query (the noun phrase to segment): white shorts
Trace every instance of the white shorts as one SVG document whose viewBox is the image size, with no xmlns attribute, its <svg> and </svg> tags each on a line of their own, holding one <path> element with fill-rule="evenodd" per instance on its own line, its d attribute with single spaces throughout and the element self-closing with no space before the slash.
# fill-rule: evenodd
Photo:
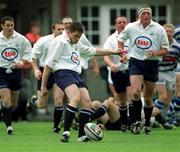
<svg viewBox="0 0 180 152">
<path fill-rule="evenodd" d="M 110 68 L 106 68 L 108 69 L 108 82 L 109 84 L 113 84 L 113 82 L 111 76 L 111 72 Z"/>
<path fill-rule="evenodd" d="M 172 90 L 176 89 L 175 88 L 176 80 L 176 76 L 175 72 L 169 71 L 165 72 L 159 72 L 158 75 L 158 82 L 157 80 L 156 85 L 164 85 L 167 89 Z"/>
<path fill-rule="evenodd" d="M 180 63 L 178 63 L 178 65 L 176 69 L 176 74 L 180 74 Z"/>
</svg>

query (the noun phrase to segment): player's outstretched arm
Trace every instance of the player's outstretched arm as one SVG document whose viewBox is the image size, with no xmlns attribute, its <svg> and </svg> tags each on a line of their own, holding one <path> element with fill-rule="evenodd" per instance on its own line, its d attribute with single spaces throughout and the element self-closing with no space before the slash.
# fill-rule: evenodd
<svg viewBox="0 0 180 152">
<path fill-rule="evenodd" d="M 114 50 L 102 49 L 98 48 L 97 47 L 95 56 L 100 56 L 113 55 L 120 55 L 121 54 L 121 50 Z"/>
</svg>

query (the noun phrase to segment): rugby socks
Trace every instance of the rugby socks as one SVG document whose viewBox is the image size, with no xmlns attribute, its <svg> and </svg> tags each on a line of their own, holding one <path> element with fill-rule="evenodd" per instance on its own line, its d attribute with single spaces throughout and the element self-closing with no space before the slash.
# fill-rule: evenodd
<svg viewBox="0 0 180 152">
<path fill-rule="evenodd" d="M 180 97 L 173 96 L 170 104 L 167 112 L 166 120 L 171 123 L 173 123 L 173 121 L 176 121 L 176 117 L 175 119 L 176 115 L 175 117 L 176 113 L 176 112 L 180 111 Z"/>
<path fill-rule="evenodd" d="M 91 117 L 92 111 L 90 110 L 85 109 L 81 109 L 80 111 L 79 118 L 79 130 L 78 137 L 80 137 L 84 135 L 85 135 L 84 130 L 84 128 L 85 124 L 91 121 Z"/>
<path fill-rule="evenodd" d="M 145 119 L 145 126 L 149 126 L 150 128 L 150 119 L 152 114 L 153 106 L 151 107 L 146 107 L 145 105 L 144 109 Z"/>
<path fill-rule="evenodd" d="M 60 122 L 62 117 L 63 111 L 63 107 L 62 106 L 60 107 L 56 107 L 55 106 L 53 115 L 54 117 L 54 128 L 58 128 Z"/>
<path fill-rule="evenodd" d="M 68 105 L 66 109 L 64 121 L 64 131 L 70 131 L 70 128 L 75 115 L 75 114 L 78 110 L 78 109 L 69 105 Z"/>
<path fill-rule="evenodd" d="M 122 124 L 127 125 L 127 106 L 120 106 L 120 110 L 121 122 Z"/>
<path fill-rule="evenodd" d="M 175 116 L 174 105 L 173 101 L 172 101 L 169 106 L 166 117 L 166 120 L 170 123 L 174 122 L 173 121 L 174 118 L 175 120 Z"/>
<path fill-rule="evenodd" d="M 162 111 L 164 108 L 164 103 L 158 99 L 156 99 L 154 103 L 157 108 L 162 112 Z"/>
<path fill-rule="evenodd" d="M 141 117 L 142 103 L 141 99 L 139 100 L 135 101 L 137 100 L 132 100 L 133 106 L 133 112 L 132 110 L 133 114 L 133 118 L 132 116 L 133 121 L 132 119 L 133 122 L 140 121 L 141 121 Z"/>
<path fill-rule="evenodd" d="M 173 96 L 175 97 L 172 98 L 172 102 L 174 106 L 174 111 L 176 112 L 180 111 L 180 97 Z"/>
<path fill-rule="evenodd" d="M 134 114 L 133 111 L 134 110 L 133 107 L 133 103 L 130 103 L 129 106 L 129 125 L 133 125 L 131 124 L 135 123 L 135 119 L 133 119 Z"/>
<path fill-rule="evenodd" d="M 7 107 L 9 108 L 3 107 L 2 110 L 3 115 L 3 119 L 5 123 L 6 127 L 11 126 L 12 118 L 12 107 Z"/>
<path fill-rule="evenodd" d="M 102 116 L 107 112 L 107 108 L 103 105 L 99 107 L 100 108 L 96 110 L 94 114 L 93 112 L 91 119 L 92 121 Z"/>
</svg>

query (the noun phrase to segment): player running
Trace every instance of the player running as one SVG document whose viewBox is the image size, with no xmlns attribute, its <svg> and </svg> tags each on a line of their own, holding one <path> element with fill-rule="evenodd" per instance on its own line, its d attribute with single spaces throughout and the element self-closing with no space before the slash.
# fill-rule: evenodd
<svg viewBox="0 0 180 152">
<path fill-rule="evenodd" d="M 41 96 L 41 81 L 44 68 L 45 64 L 45 59 L 47 56 L 50 44 L 54 39 L 64 31 L 64 26 L 60 21 L 56 22 L 52 25 L 52 34 L 42 37 L 34 44 L 32 51 L 32 65 L 34 73 L 35 78 L 38 80 L 37 88 L 38 92 L 37 90 L 38 97 L 34 96 L 31 99 L 28 103 L 27 106 L 29 107 L 33 107 L 34 106 L 39 108 L 43 108 L 47 105 L 48 97 L 50 96 Z M 54 123 L 54 125 L 52 129 L 52 132 L 57 133 L 60 131 L 59 125 L 63 112 L 63 107 L 62 103 L 63 103 L 64 92 L 55 84 L 54 75 L 55 74 L 51 73 L 48 80 L 47 84 L 47 88 L 49 91 L 52 87 L 53 93 L 54 103 L 55 105 L 53 117 Z"/>
<path fill-rule="evenodd" d="M 30 61 L 31 51 L 31 45 L 28 39 L 27 39 L 22 35 L 18 33 L 14 30 L 15 22 L 14 24 L 14 19 L 10 16 L 6 16 L 1 19 L 1 26 L 2 30 L 0 33 L 0 96 L 2 104 L 2 107 L 3 119 L 7 128 L 7 133 L 9 134 L 13 134 L 12 119 L 12 108 L 14 108 L 17 106 L 17 102 L 19 97 L 19 93 L 21 88 L 22 75 L 22 71 L 21 70 L 25 61 Z"/>
</svg>

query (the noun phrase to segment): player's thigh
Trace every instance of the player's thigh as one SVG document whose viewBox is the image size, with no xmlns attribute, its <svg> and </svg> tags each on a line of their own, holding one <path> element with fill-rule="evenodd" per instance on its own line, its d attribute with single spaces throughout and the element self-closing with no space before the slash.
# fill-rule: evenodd
<svg viewBox="0 0 180 152">
<path fill-rule="evenodd" d="M 111 97 L 109 98 L 103 102 L 103 104 L 108 110 L 107 111 L 109 118 L 110 122 L 114 123 L 115 122 L 120 118 L 119 107 L 115 102 L 114 98 Z"/>
<path fill-rule="evenodd" d="M 13 107 L 17 107 L 18 99 L 19 99 L 19 95 L 20 91 L 19 90 L 17 91 L 12 91 L 11 94 L 11 102 Z"/>
<path fill-rule="evenodd" d="M 102 104 L 100 101 L 96 100 L 95 100 L 93 101 L 92 102 L 92 108 L 96 111 Z"/>
<path fill-rule="evenodd" d="M 11 105 L 11 90 L 7 88 L 1 88 L 0 91 L 0 95 L 3 105 L 3 106 L 8 107 L 12 106 Z"/>
<path fill-rule="evenodd" d="M 119 120 L 120 116 L 119 107 L 117 105 L 113 104 L 111 104 L 108 109 L 108 113 L 110 122 L 114 123 L 115 122 L 118 120 Z"/>
<path fill-rule="evenodd" d="M 92 107 L 91 101 L 88 90 L 84 87 L 83 88 L 79 88 L 80 92 L 81 100 L 81 107 L 87 109 L 91 109 Z"/>
<path fill-rule="evenodd" d="M 138 90 L 139 92 L 142 88 L 143 80 L 143 76 L 141 75 L 131 75 L 130 78 L 130 82 L 132 91 L 137 91 Z"/>
<path fill-rule="evenodd" d="M 176 96 L 180 97 L 180 74 L 176 74 Z"/>
<path fill-rule="evenodd" d="M 53 95 L 55 106 L 62 106 L 64 96 L 64 92 L 55 84 L 54 83 L 52 90 L 53 88 Z"/>
<path fill-rule="evenodd" d="M 65 91 L 66 94 L 69 101 L 69 105 L 74 106 L 72 107 L 77 107 L 79 102 L 80 102 L 80 93 L 79 89 L 76 84 L 72 84 L 68 86 L 67 86 L 64 91 Z"/>
</svg>

